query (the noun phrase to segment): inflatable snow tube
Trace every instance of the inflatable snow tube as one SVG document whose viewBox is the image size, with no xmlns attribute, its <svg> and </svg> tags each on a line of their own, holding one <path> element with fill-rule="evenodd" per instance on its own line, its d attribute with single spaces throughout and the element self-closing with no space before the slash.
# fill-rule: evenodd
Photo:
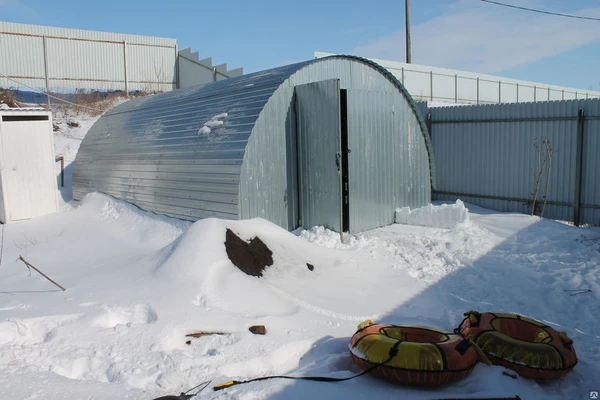
<svg viewBox="0 0 600 400">
<path fill-rule="evenodd" d="M 478 361 L 478 356 L 472 342 L 457 335 L 426 327 L 379 324 L 375 324 L 371 321 L 365 321 L 358 326 L 358 330 L 352 337 L 349 344 L 351 357 L 358 366 L 365 370 L 370 370 L 374 374 L 403 384 L 414 385 L 438 386 L 455 382 L 464 378 L 470 373 Z"/>
<path fill-rule="evenodd" d="M 515 314 L 471 311 L 464 313 L 466 317 L 455 332 L 461 334 L 464 338 L 473 340 L 481 349 L 492 363 L 511 369 L 524 377 L 543 380 L 559 378 L 569 372 L 577 363 L 577 358 L 573 343 L 564 332 L 560 332 L 538 321 Z"/>
</svg>

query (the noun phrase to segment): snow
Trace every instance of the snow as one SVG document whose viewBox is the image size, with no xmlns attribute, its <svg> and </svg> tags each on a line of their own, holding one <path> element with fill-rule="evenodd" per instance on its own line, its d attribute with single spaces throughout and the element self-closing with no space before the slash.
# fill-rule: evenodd
<svg viewBox="0 0 600 400">
<path fill-rule="evenodd" d="M 216 128 L 214 127 L 222 126 L 224 123 L 223 119 L 227 117 L 229 115 L 226 113 L 221 113 L 214 116 L 209 120 L 203 124 L 203 126 L 199 129 L 198 134 L 201 135 L 207 136 L 211 133 L 212 129 L 210 128 Z"/>
<path fill-rule="evenodd" d="M 580 363 L 565 378 L 549 383 L 506 377 L 502 367 L 478 365 L 469 377 L 451 386 L 434 389 L 406 387 L 367 375 L 340 383 L 280 380 L 276 379 L 236 386 L 217 392 L 208 387 L 197 397 L 209 399 L 423 399 L 463 397 L 509 397 L 517 395 L 524 399 L 582 399 L 600 388 L 600 313 L 600 228 L 579 228 L 532 216 L 492 211 L 459 202 L 396 212 L 401 223 L 346 237 L 343 242 L 338 234 L 319 226 L 290 233 L 263 219 L 232 221 L 209 219 L 191 223 L 141 211 L 134 206 L 94 192 L 79 202 L 67 201 L 66 186 L 63 212 L 2 226 L 3 249 L 0 267 L 0 399 L 64 400 L 147 399 L 183 392 L 209 379 L 215 384 L 269 375 L 348 377 L 361 371 L 350 359 L 347 341 L 365 318 L 384 323 L 425 325 L 452 331 L 467 310 L 512 312 L 538 319 L 569 334 L 575 344 Z M 224 244 L 226 228 L 247 240 L 258 235 L 273 252 L 273 263 L 260 278 L 245 275 L 228 260 Z M 79 142 L 94 119 L 77 118 L 80 127 L 63 126 L 56 134 L 56 146 L 68 160 L 74 159 Z M 17 260 L 20 255 L 68 290 L 64 292 Z M 251 325 L 266 325 L 267 335 L 254 335 L 247 330 Z M 193 338 L 185 335 L 198 331 L 226 333 Z M 593 291 L 573 296 L 571 289 L 589 289 Z"/>
<path fill-rule="evenodd" d="M 426 226 L 444 228 L 452 228 L 457 224 L 468 221 L 468 211 L 461 200 L 457 200 L 455 204 L 444 204 L 437 206 L 430 205 L 416 209 L 411 210 L 410 207 L 405 207 L 396 209 L 395 216 L 395 222 L 400 224 Z"/>
</svg>

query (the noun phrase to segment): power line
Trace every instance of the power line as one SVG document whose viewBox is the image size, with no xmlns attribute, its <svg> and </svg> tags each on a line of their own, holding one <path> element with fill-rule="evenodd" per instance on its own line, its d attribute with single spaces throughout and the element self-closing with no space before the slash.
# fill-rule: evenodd
<svg viewBox="0 0 600 400">
<path fill-rule="evenodd" d="M 600 18 L 588 17 L 581 16 L 568 14 L 558 13 L 547 11 L 517 6 L 503 3 L 490 0 L 480 0 L 483 2 L 489 3 L 501 6 L 517 9 L 533 12 L 544 14 L 564 17 L 571 18 L 589 20 L 600 21 Z"/>
</svg>

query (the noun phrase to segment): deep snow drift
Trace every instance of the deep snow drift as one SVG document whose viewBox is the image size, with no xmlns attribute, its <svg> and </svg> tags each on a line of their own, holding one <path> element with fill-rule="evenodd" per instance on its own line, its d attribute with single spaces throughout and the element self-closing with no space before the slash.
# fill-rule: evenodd
<svg viewBox="0 0 600 400">
<path fill-rule="evenodd" d="M 582 229 L 525 215 L 496 213 L 470 206 L 469 218 L 450 229 L 396 225 L 363 233 L 342 244 L 337 234 L 319 227 L 295 235 L 263 220 L 235 221 L 203 220 L 193 224 L 142 212 L 130 205 L 99 194 L 88 195 L 78 207 L 60 214 L 4 226 L 3 258 L 0 267 L 0 397 L 4 399 L 145 399 L 182 392 L 208 379 L 216 383 L 273 374 L 316 375 L 343 377 L 359 372 L 349 358 L 347 344 L 358 323 L 367 318 L 380 322 L 427 325 L 452 331 L 467 310 L 515 312 L 531 316 L 567 332 L 574 340 L 580 360 L 574 371 L 559 381 L 544 384 L 502 376 L 503 368 L 479 365 L 465 381 L 439 389 L 411 389 L 368 376 L 341 383 L 272 380 L 233 387 L 219 393 L 206 388 L 200 398 L 275 399 L 291 398 L 416 399 L 520 395 L 524 399 L 585 399 L 598 385 L 600 373 L 600 313 L 598 309 L 600 234 L 597 229 Z M 258 235 L 273 252 L 274 263 L 261 278 L 247 276 L 229 262 L 223 245 L 227 227 L 246 240 Z M 33 271 L 29 276 L 19 254 L 68 289 L 64 293 Z M 186 334 L 198 331 L 217 331 L 226 333 L 189 340 Z M 248 332 L 249 325 L 264 324 L 268 334 L 259 337 Z M 594 292 L 571 296 L 565 289 L 589 288 Z"/>
</svg>

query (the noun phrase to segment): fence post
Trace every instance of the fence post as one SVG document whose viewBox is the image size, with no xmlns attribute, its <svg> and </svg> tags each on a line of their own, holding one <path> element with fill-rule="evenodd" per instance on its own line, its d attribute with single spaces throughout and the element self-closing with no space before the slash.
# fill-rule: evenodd
<svg viewBox="0 0 600 400">
<path fill-rule="evenodd" d="M 518 104 L 519 100 L 519 85 L 517 82 L 516 87 L 516 101 Z"/>
<path fill-rule="evenodd" d="M 126 97 L 129 97 L 128 78 L 128 67 L 127 46 L 127 42 L 125 39 L 123 42 L 123 48 L 124 54 L 123 52 L 124 58 L 124 77 L 125 93 Z"/>
<path fill-rule="evenodd" d="M 49 66 L 48 53 L 47 38 L 44 34 L 43 39 L 43 44 L 44 60 L 45 76 L 46 92 L 47 108 L 50 109 L 50 99 L 49 95 L 50 91 L 49 84 Z"/>
<path fill-rule="evenodd" d="M 434 72 L 430 71 L 430 99 L 432 102 L 434 97 L 433 94 L 433 73 Z"/>
<path fill-rule="evenodd" d="M 576 227 L 580 225 L 581 197 L 582 170 L 583 166 L 583 143 L 584 121 L 584 109 L 578 109 L 577 128 L 577 134 L 576 157 L 575 189 L 574 198 L 574 206 L 573 221 Z"/>
<path fill-rule="evenodd" d="M 459 75 L 455 74 L 455 103 L 458 103 L 458 76 Z"/>
<path fill-rule="evenodd" d="M 502 83 L 500 79 L 499 82 L 499 95 L 498 102 L 499 104 L 502 103 L 501 96 L 501 91 L 502 85 L 501 87 Z"/>
<path fill-rule="evenodd" d="M 404 86 L 405 78 L 405 71 L 403 66 L 401 70 L 402 85 Z"/>
<path fill-rule="evenodd" d="M 426 125 L 430 139 L 431 141 L 432 139 L 432 116 L 430 112 L 428 112 L 426 116 Z"/>
<path fill-rule="evenodd" d="M 537 86 L 534 85 L 533 90 L 534 88 L 534 102 L 538 101 L 537 100 Z"/>
<path fill-rule="evenodd" d="M 175 89 L 179 89 L 180 87 L 180 83 L 179 64 L 179 59 L 178 46 L 176 43 L 175 48 L 175 79 L 176 83 L 175 85 Z"/>
<path fill-rule="evenodd" d="M 477 100 L 476 104 L 479 105 L 479 98 L 480 80 L 478 76 L 476 82 L 477 82 L 476 89 L 477 93 L 476 96 L 476 100 Z"/>
<path fill-rule="evenodd" d="M 551 90 L 549 86 L 548 88 L 548 101 L 552 100 L 551 99 Z"/>
</svg>

